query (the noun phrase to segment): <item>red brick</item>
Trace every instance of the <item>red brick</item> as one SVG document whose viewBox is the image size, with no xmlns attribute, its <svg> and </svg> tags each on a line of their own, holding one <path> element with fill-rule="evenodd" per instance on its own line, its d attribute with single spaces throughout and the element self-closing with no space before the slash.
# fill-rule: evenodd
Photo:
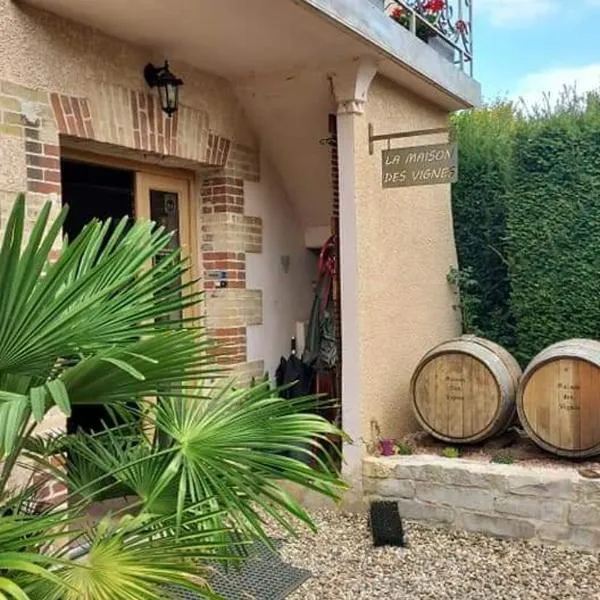
<svg viewBox="0 0 600 600">
<path fill-rule="evenodd" d="M 216 186 L 220 185 L 224 185 L 228 183 L 228 179 L 224 177 L 216 177 L 205 180 L 205 185 Z"/>
<path fill-rule="evenodd" d="M 58 145 L 46 144 L 44 144 L 44 148 L 43 146 L 44 151 L 43 153 L 49 156 L 59 156 L 60 154 L 60 149 Z"/>
<path fill-rule="evenodd" d="M 60 185 L 55 183 L 44 182 L 32 181 L 28 181 L 27 187 L 29 191 L 40 193 L 60 193 Z"/>
<path fill-rule="evenodd" d="M 81 109 L 82 115 L 84 120 L 91 119 L 91 114 L 89 108 L 89 104 L 87 99 L 81 99 Z"/>
<path fill-rule="evenodd" d="M 149 145 L 148 140 L 149 140 L 148 131 L 148 125 L 147 116 L 145 112 L 140 112 L 139 119 L 140 117 L 140 125 L 141 147 L 143 149 L 149 149 Z"/>
<path fill-rule="evenodd" d="M 84 122 L 85 134 L 89 139 L 94 138 L 94 133 L 93 124 L 91 119 L 85 119 Z"/>
<path fill-rule="evenodd" d="M 165 154 L 168 154 L 170 152 L 171 144 L 171 139 L 173 134 L 172 131 L 172 119 L 165 116 L 163 119 L 165 130 Z"/>
<path fill-rule="evenodd" d="M 159 136 L 159 138 L 163 138 L 164 140 L 164 120 L 165 116 L 161 109 L 157 106 L 156 114 L 157 128 L 157 132 Z"/>
<path fill-rule="evenodd" d="M 138 110 L 136 92 L 131 90 L 130 101 L 131 99 L 131 109 L 133 125 L 133 129 L 139 129 Z"/>
<path fill-rule="evenodd" d="M 72 101 L 73 110 L 75 118 L 76 127 L 77 133 L 79 137 L 85 137 L 85 130 L 82 113 L 81 114 L 80 104 L 82 100 L 77 98 L 73 98 Z"/>
<path fill-rule="evenodd" d="M 56 182 L 60 183 L 61 180 L 60 171 L 56 170 L 51 170 L 47 169 L 45 170 L 44 171 L 44 180 L 47 181 L 52 182 Z"/>
<path fill-rule="evenodd" d="M 53 169 L 60 169 L 60 161 L 56 158 L 33 154 L 27 154 L 26 159 L 27 165 L 35 167 L 41 167 Z"/>
<path fill-rule="evenodd" d="M 178 113 L 175 113 L 171 118 L 172 124 L 171 122 L 172 132 L 170 144 L 170 152 L 173 154 L 177 154 L 177 145 L 178 123 Z"/>
<path fill-rule="evenodd" d="M 63 111 L 58 94 L 52 93 L 50 96 L 55 118 L 57 122 L 60 133 L 67 133 L 67 129 L 66 124 L 64 117 Z"/>
<path fill-rule="evenodd" d="M 155 111 L 154 109 L 155 105 L 152 97 L 148 97 L 148 130 L 150 144 L 149 145 L 149 149 L 153 152 L 157 151 L 156 144 L 156 139 L 155 116 Z"/>
<path fill-rule="evenodd" d="M 65 117 L 68 117 L 73 115 L 73 111 L 72 107 L 71 100 L 68 96 L 62 95 L 60 97 L 61 103 Z"/>
</svg>

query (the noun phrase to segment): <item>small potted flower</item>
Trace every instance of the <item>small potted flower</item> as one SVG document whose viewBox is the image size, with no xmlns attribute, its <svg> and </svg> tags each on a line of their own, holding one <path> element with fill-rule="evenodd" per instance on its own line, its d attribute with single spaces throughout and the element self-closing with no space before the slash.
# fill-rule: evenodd
<svg viewBox="0 0 600 600">
<path fill-rule="evenodd" d="M 405 7 L 398 6 L 391 11 L 390 16 L 393 20 L 407 29 L 411 30 L 411 22 L 412 16 Z M 416 20 L 416 36 L 426 42 L 437 34 L 434 30 L 426 25 L 419 19 Z"/>
<path fill-rule="evenodd" d="M 394 456 L 396 453 L 396 441 L 393 439 L 382 439 L 379 444 L 380 448 L 381 455 L 385 457 Z"/>
</svg>

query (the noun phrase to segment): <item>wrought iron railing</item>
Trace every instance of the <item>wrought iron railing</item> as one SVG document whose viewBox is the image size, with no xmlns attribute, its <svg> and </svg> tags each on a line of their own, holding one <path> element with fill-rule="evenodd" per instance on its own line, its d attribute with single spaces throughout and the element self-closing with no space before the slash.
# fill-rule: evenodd
<svg viewBox="0 0 600 600">
<path fill-rule="evenodd" d="M 474 0 L 390 0 L 385 7 L 387 14 L 402 26 L 406 27 L 415 35 L 431 45 L 443 50 L 445 55 L 462 69 L 473 75 L 473 4 Z"/>
</svg>

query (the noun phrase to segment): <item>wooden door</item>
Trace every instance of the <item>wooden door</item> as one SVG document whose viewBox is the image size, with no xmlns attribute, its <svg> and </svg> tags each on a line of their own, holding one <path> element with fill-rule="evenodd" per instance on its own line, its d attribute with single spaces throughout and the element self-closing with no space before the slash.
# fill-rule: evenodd
<svg viewBox="0 0 600 600">
<path fill-rule="evenodd" d="M 135 199 L 135 219 L 149 219 L 163 226 L 166 230 L 174 233 L 168 248 L 169 251 L 180 246 L 183 256 L 190 259 L 190 269 L 186 274 L 186 281 L 196 279 L 197 267 L 196 228 L 195 212 L 191 210 L 190 196 L 191 192 L 191 180 L 172 177 L 159 174 L 144 172 L 136 172 Z"/>
</svg>

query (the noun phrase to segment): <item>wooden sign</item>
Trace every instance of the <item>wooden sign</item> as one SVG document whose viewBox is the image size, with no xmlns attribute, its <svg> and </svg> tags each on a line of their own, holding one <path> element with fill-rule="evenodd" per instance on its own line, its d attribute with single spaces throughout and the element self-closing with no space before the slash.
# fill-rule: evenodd
<svg viewBox="0 0 600 600">
<path fill-rule="evenodd" d="M 458 148 L 456 144 L 438 144 L 433 145 L 387 150 L 382 151 L 382 183 L 384 188 L 390 188 L 455 183 L 458 176 Z"/>
</svg>

